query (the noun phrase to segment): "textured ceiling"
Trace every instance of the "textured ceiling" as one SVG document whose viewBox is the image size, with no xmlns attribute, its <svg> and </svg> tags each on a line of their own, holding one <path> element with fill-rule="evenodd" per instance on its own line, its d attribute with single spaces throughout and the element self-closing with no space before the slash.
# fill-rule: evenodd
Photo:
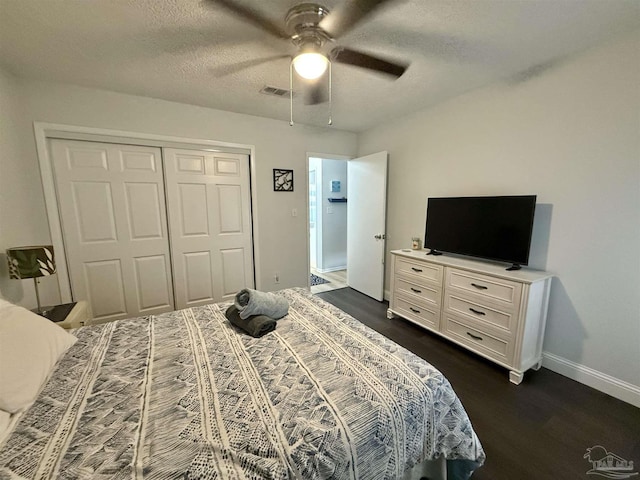
<svg viewBox="0 0 640 480">
<path fill-rule="evenodd" d="M 280 56 L 296 51 L 289 42 L 270 37 L 257 28 L 232 16 L 227 10 L 208 7 L 199 0 L 0 0 L 0 64 L 17 76 L 48 81 L 56 81 L 279 119 L 289 120 L 289 99 L 262 95 L 257 92 L 266 85 L 289 89 L 289 60 Z M 495 81 L 522 82 L 553 68 L 574 54 L 640 27 L 640 0 L 397 0 L 382 7 L 335 43 L 387 58 L 411 62 L 408 71 L 396 81 L 351 66 L 336 64 L 333 69 L 333 127 L 357 132 Z M 288 9 L 299 2 L 288 0 L 237 0 L 281 24 Z M 328 117 L 328 103 L 306 107 L 298 96 L 294 100 L 294 119 L 299 123 L 325 125 Z M 329 0 L 321 2 L 331 10 L 342 1 Z"/>
</svg>

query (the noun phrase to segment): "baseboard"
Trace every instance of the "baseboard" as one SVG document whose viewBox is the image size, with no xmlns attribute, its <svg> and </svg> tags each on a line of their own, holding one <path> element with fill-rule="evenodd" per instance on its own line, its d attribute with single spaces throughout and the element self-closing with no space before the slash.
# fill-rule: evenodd
<svg viewBox="0 0 640 480">
<path fill-rule="evenodd" d="M 331 268 L 324 269 L 316 268 L 316 270 L 320 273 L 327 273 L 337 271 L 344 270 L 347 268 L 345 264 L 344 266 L 331 267 Z"/>
<path fill-rule="evenodd" d="M 635 406 L 640 407 L 640 387 L 621 380 L 580 364 L 575 363 L 565 358 L 547 352 L 543 352 L 543 366 L 555 372 L 619 399 Z"/>
</svg>

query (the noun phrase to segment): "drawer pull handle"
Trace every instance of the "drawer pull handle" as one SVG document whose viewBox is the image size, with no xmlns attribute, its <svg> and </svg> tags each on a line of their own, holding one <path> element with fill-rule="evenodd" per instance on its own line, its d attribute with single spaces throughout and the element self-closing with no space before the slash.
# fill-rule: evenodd
<svg viewBox="0 0 640 480">
<path fill-rule="evenodd" d="M 415 313 L 421 313 L 420 310 L 416 309 L 412 307 L 409 307 L 410 310 Z"/>
<path fill-rule="evenodd" d="M 410 288 L 413 292 L 417 293 L 421 293 L 422 291 L 418 289 L 412 287 Z"/>
<path fill-rule="evenodd" d="M 475 309 L 470 307 L 469 310 L 474 313 L 478 315 L 482 315 L 482 316 L 486 315 L 486 313 L 482 311 L 476 310 Z"/>
<path fill-rule="evenodd" d="M 471 283 L 472 286 L 476 288 L 481 290 L 485 290 L 489 288 L 483 285 L 479 285 L 475 283 Z"/>
<path fill-rule="evenodd" d="M 467 335 L 471 337 L 471 338 L 475 340 L 482 341 L 483 339 L 482 337 L 474 335 L 469 332 L 467 332 Z"/>
<path fill-rule="evenodd" d="M 422 272 L 423 270 L 418 268 L 412 267 L 411 268 L 412 270 L 416 272 Z"/>
</svg>

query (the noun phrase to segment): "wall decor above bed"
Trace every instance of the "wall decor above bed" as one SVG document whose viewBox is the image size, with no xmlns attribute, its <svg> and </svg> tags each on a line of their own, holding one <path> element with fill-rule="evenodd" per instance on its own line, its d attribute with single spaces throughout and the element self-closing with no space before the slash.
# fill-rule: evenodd
<svg viewBox="0 0 640 480">
<path fill-rule="evenodd" d="M 224 315 L 231 302 L 214 304 L 76 329 L 77 341 L 62 358 L 34 404 L 9 428 L 7 440 L 0 442 L 0 478 L 53 478 L 70 479 L 125 478 L 349 480 L 420 478 L 428 468 L 450 473 L 431 478 L 464 480 L 484 462 L 485 455 L 464 408 L 446 378 L 429 363 L 304 289 L 289 289 L 274 293 L 287 299 L 290 308 L 275 330 L 257 339 L 232 325 Z"/>
<path fill-rule="evenodd" d="M 283 192 L 294 192 L 294 187 L 293 170 L 287 169 L 273 169 L 273 175 L 274 191 Z"/>
</svg>

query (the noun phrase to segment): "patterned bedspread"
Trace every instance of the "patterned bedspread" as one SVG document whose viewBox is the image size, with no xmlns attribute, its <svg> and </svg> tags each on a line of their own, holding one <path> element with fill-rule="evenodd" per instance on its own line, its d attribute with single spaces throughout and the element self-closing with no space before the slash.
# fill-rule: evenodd
<svg viewBox="0 0 640 480">
<path fill-rule="evenodd" d="M 291 289 L 278 292 L 290 301 L 289 315 L 278 321 L 277 330 L 259 339 L 241 333 L 224 318 L 225 303 L 77 329 L 78 341 L 63 358 L 35 404 L 23 416 L 0 450 L 0 478 L 118 479 L 123 478 L 167 479 L 401 479 L 406 470 L 427 458 L 467 459 L 482 465 L 484 453 L 461 404 L 445 377 L 428 363 L 303 289 Z"/>
</svg>

